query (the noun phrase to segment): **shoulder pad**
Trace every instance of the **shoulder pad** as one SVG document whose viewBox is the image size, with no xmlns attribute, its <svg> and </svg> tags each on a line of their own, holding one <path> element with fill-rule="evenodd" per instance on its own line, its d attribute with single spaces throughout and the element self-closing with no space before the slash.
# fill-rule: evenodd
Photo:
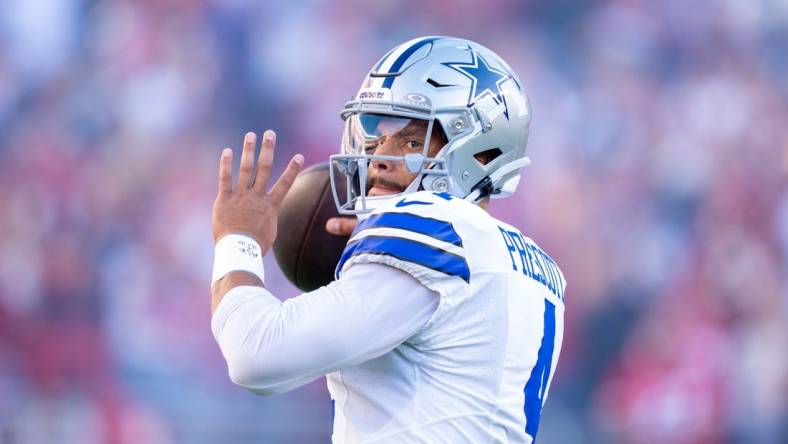
<svg viewBox="0 0 788 444">
<path fill-rule="evenodd" d="M 449 201 L 456 199 L 449 195 L 429 192 L 419 192 L 410 194 L 377 209 L 358 224 L 342 255 L 336 271 L 336 278 L 340 277 L 343 270 L 355 263 L 373 262 L 386 264 L 405 271 L 430 288 L 443 293 L 439 287 L 444 287 L 447 281 L 469 283 L 470 273 L 462 240 L 452 223 L 452 206 Z"/>
</svg>

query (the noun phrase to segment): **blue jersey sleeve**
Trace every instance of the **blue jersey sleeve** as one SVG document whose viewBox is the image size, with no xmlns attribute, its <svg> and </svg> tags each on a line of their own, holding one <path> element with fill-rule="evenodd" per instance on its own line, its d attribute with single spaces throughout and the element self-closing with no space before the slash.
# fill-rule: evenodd
<svg viewBox="0 0 788 444">
<path fill-rule="evenodd" d="M 442 295 L 455 291 L 470 281 L 470 272 L 462 239 L 452 223 L 452 217 L 444 199 L 429 193 L 417 193 L 380 208 L 358 224 L 342 255 L 336 271 L 336 277 L 340 278 L 343 271 L 358 263 L 378 263 L 392 266 L 408 273 L 426 286 Z"/>
</svg>

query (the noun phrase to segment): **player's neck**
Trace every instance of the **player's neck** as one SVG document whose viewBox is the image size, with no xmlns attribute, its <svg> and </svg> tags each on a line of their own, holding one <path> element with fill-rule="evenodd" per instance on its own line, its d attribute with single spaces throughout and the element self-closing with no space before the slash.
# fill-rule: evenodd
<svg viewBox="0 0 788 444">
<path fill-rule="evenodd" d="M 486 197 L 478 203 L 478 206 L 488 212 L 489 212 L 490 197 Z"/>
</svg>

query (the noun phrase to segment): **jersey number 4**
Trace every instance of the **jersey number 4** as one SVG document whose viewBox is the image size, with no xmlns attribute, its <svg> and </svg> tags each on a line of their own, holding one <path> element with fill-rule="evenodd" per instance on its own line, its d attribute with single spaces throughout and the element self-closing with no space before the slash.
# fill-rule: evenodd
<svg viewBox="0 0 788 444">
<path fill-rule="evenodd" d="M 555 305 L 545 298 L 544 323 L 544 332 L 538 353 L 537 360 L 524 389 L 526 425 L 526 432 L 535 441 L 545 397 L 550 380 L 555 342 L 556 326 Z"/>
</svg>

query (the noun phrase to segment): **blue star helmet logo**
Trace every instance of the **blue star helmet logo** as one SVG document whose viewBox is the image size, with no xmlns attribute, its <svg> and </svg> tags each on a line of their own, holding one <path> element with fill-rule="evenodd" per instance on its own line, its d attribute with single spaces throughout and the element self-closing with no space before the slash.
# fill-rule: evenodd
<svg viewBox="0 0 788 444">
<path fill-rule="evenodd" d="M 455 62 L 448 62 L 443 64 L 461 73 L 472 80 L 468 102 L 469 107 L 476 103 L 480 98 L 487 94 L 491 94 L 495 102 L 504 105 L 504 114 L 509 120 L 508 108 L 505 98 L 501 90 L 502 83 L 513 78 L 508 74 L 500 70 L 490 67 L 486 60 L 476 51 L 468 47 L 471 57 L 471 63 Z"/>
</svg>

